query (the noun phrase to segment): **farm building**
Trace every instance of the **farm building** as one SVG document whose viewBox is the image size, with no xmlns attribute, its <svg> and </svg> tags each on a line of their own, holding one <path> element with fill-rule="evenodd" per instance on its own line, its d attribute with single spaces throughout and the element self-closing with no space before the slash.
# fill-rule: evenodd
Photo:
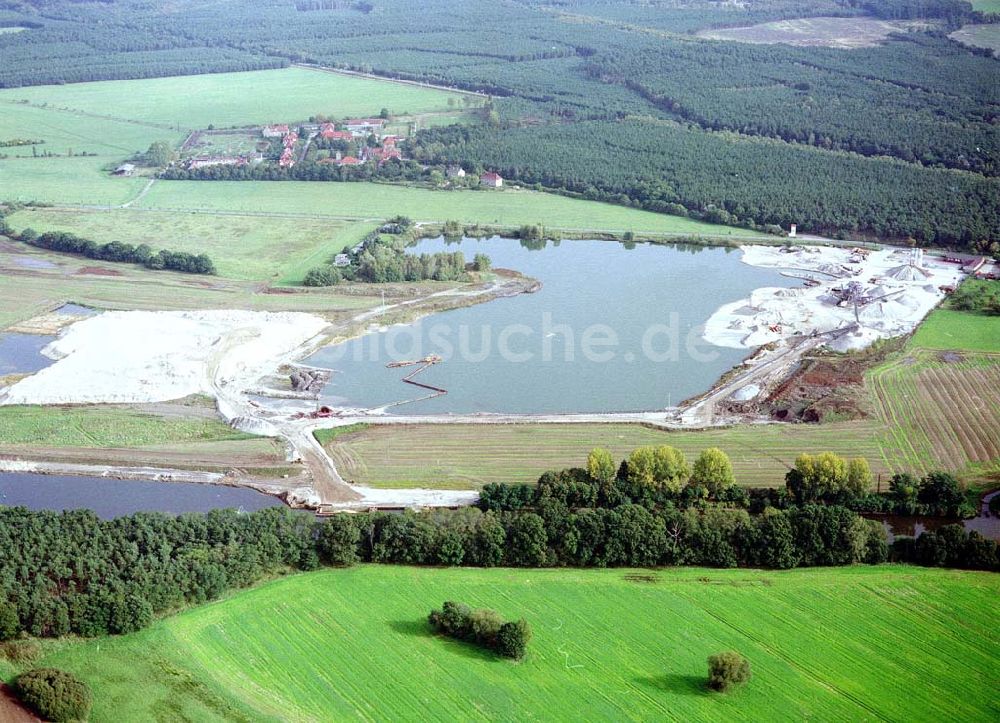
<svg viewBox="0 0 1000 723">
<path fill-rule="evenodd" d="M 130 163 L 125 163 L 116 168 L 112 175 L 121 176 L 132 176 L 135 171 L 135 165 Z"/>
<path fill-rule="evenodd" d="M 465 170 L 460 166 L 456 165 L 452 165 L 447 167 L 446 172 L 446 177 L 450 179 L 457 178 L 464 178 L 466 174 Z"/>
<path fill-rule="evenodd" d="M 480 185 L 492 188 L 501 188 L 503 185 L 503 180 L 501 176 L 494 172 L 487 172 L 480 177 Z"/>
<path fill-rule="evenodd" d="M 279 138 L 289 133 L 289 127 L 286 123 L 282 125 L 273 125 L 265 126 L 262 131 L 262 136 L 266 138 Z"/>
<path fill-rule="evenodd" d="M 351 262 L 350 256 L 345 253 L 341 253 L 336 255 L 334 261 L 334 265 L 338 267 L 342 267 L 349 266 Z"/>
<path fill-rule="evenodd" d="M 348 131 L 355 133 L 368 133 L 377 131 L 382 129 L 386 122 L 384 119 L 376 118 L 369 118 L 367 119 L 349 119 L 344 124 Z"/>
</svg>

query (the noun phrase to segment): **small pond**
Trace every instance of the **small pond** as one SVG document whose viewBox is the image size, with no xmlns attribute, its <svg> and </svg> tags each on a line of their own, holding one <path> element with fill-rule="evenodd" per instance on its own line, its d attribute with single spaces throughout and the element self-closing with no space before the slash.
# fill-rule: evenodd
<svg viewBox="0 0 1000 723">
<path fill-rule="evenodd" d="M 949 524 L 961 524 L 967 532 L 976 531 L 988 538 L 1000 541 L 1000 517 L 983 515 L 965 520 L 958 520 L 932 517 L 885 515 L 870 515 L 872 519 L 880 520 L 888 533 L 890 542 L 898 536 L 905 536 L 916 537 L 925 531 L 932 531 Z"/>
</svg>

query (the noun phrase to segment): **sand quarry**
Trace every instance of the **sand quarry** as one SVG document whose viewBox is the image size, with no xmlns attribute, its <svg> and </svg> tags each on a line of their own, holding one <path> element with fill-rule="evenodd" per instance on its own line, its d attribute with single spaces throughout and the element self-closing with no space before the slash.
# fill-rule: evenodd
<svg viewBox="0 0 1000 723">
<path fill-rule="evenodd" d="M 312 507 L 424 506 L 469 504 L 477 495 L 472 491 L 378 490 L 351 486 L 341 478 L 328 454 L 311 434 L 314 429 L 372 420 L 371 409 L 322 421 L 288 414 L 288 405 L 267 409 L 251 397 L 263 381 L 284 365 L 304 358 L 338 332 L 321 317 L 306 313 L 275 313 L 228 310 L 175 312 L 111 311 L 56 327 L 60 335 L 42 351 L 56 363 L 0 391 L 0 404 L 77 404 L 166 402 L 199 393 L 214 398 L 220 415 L 236 429 L 286 440 L 290 459 L 302 461 L 312 480 L 309 486 L 292 490 L 299 504 Z M 672 417 L 661 412 L 630 416 L 668 426 L 705 426 L 718 423 L 714 405 L 723 397 L 757 397 L 763 385 L 787 374 L 803 351 L 825 344 L 842 351 L 864 347 L 877 339 L 909 333 L 962 277 L 959 267 L 908 249 L 866 250 L 811 246 L 743 246 L 743 261 L 804 280 L 802 288 L 758 288 L 747 298 L 722 306 L 707 322 L 703 337 L 713 344 L 748 350 L 771 344 L 769 354 L 755 358 L 749 368 Z M 507 421 L 563 422 L 584 421 L 637 421 L 609 415 L 508 416 Z M 488 416 L 406 418 L 408 422 L 444 423 L 462 421 L 490 423 Z M 352 322 L 368 318 L 374 312 L 364 312 Z"/>
<path fill-rule="evenodd" d="M 944 288 L 956 286 L 962 277 L 959 265 L 924 256 L 921 250 L 899 249 L 868 250 L 809 246 L 743 246 L 743 260 L 747 264 L 780 270 L 785 275 L 803 279 L 807 286 L 800 288 L 759 288 L 747 298 L 721 307 L 706 323 L 704 337 L 708 342 L 721 346 L 750 349 L 782 341 L 794 336 L 808 336 L 840 330 L 851 330 L 829 343 L 836 351 L 864 348 L 877 339 L 910 333 L 945 296 Z"/>
</svg>

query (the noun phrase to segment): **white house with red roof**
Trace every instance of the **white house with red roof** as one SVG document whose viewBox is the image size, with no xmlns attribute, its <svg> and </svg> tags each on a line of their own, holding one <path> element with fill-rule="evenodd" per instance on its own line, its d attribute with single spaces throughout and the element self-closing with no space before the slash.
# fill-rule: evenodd
<svg viewBox="0 0 1000 723">
<path fill-rule="evenodd" d="M 262 136 L 266 138 L 278 138 L 287 135 L 289 131 L 289 127 L 286 123 L 281 125 L 267 125 L 262 130 Z"/>
<path fill-rule="evenodd" d="M 501 188 L 503 185 L 503 179 L 498 173 L 492 172 L 486 172 L 480 178 L 480 185 L 492 188 Z"/>
</svg>

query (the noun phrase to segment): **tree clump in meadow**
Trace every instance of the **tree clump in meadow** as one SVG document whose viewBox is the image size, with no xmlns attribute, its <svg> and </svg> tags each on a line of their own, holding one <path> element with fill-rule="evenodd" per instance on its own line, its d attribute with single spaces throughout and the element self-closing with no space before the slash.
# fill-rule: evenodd
<svg viewBox="0 0 1000 723">
<path fill-rule="evenodd" d="M 492 650 L 503 657 L 519 660 L 525 656 L 531 637 L 530 625 L 523 618 L 516 621 L 504 621 L 500 614 L 490 609 L 472 609 L 462 603 L 446 600 L 440 610 L 432 610 L 428 618 L 431 625 L 437 632 L 456 639 L 474 643 Z"/>
<path fill-rule="evenodd" d="M 724 693 L 743 685 L 751 678 L 750 662 L 742 655 L 734 651 L 727 651 L 713 655 L 708 658 L 709 669 L 708 674 L 708 685 L 713 690 Z"/>
</svg>

